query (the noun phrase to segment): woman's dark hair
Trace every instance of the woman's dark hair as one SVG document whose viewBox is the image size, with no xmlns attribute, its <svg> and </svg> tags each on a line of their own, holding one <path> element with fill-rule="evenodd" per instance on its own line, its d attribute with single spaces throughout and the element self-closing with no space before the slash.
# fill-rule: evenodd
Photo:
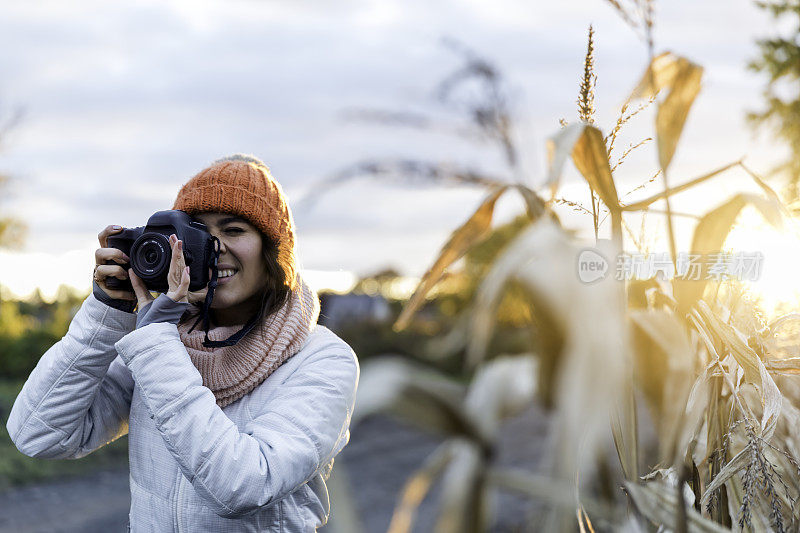
<svg viewBox="0 0 800 533">
<path fill-rule="evenodd" d="M 280 264 L 278 249 L 278 243 L 273 239 L 259 231 L 262 242 L 262 254 L 266 264 L 265 279 L 266 277 L 266 286 L 262 296 L 258 322 L 260 324 L 268 317 L 280 309 L 288 300 L 291 291 L 286 278 L 286 273 L 289 269 Z"/>
</svg>

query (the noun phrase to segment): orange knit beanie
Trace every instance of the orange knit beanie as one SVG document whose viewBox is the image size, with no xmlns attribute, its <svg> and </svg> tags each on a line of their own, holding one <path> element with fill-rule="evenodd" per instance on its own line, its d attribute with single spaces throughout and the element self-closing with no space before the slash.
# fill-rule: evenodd
<svg viewBox="0 0 800 533">
<path fill-rule="evenodd" d="M 203 212 L 221 212 L 239 215 L 247 219 L 263 233 L 278 243 L 278 261 L 285 273 L 288 287 L 293 291 L 296 285 L 295 227 L 287 199 L 280 185 L 272 176 L 269 169 L 261 160 L 249 155 L 237 154 L 216 161 L 193 177 L 180 189 L 172 209 L 181 210 L 193 215 Z"/>
</svg>

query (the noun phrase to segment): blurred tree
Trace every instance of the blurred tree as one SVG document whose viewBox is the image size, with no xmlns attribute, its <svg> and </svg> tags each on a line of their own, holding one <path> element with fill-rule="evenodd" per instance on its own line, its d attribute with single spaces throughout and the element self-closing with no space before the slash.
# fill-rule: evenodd
<svg viewBox="0 0 800 533">
<path fill-rule="evenodd" d="M 42 348 L 49 339 L 36 339 L 36 319 L 22 311 L 20 303 L 6 298 L 6 292 L 0 285 L 0 378 L 18 377 L 31 369 L 31 357 L 25 356 L 32 343 Z M 0 248 L 18 249 L 22 247 L 26 238 L 27 226 L 19 219 L 4 215 L 1 203 L 9 197 L 10 177 L 0 172 Z M 8 132 L 19 120 L 21 114 L 18 110 L 8 120 L 0 121 L 0 147 L 1 149 Z"/>
<path fill-rule="evenodd" d="M 763 92 L 766 105 L 764 109 L 748 113 L 747 118 L 755 127 L 771 126 L 775 135 L 790 147 L 790 157 L 772 169 L 771 174 L 784 173 L 787 177 L 786 194 L 790 201 L 800 199 L 800 0 L 773 0 L 771 1 L 755 1 L 758 7 L 767 11 L 777 20 L 793 19 L 794 23 L 793 28 L 787 35 L 757 40 L 760 56 L 748 64 L 748 68 L 753 71 L 767 74 L 768 80 Z"/>
<path fill-rule="evenodd" d="M 389 267 L 379 270 L 373 274 L 361 277 L 353 288 L 351 292 L 367 294 L 380 294 L 388 298 L 391 284 L 395 282 L 401 275 L 398 271 L 393 268 Z"/>
<path fill-rule="evenodd" d="M 77 312 L 84 300 L 88 297 L 88 293 L 83 293 L 66 285 L 60 285 L 57 291 L 51 314 L 49 318 L 48 327 L 48 331 L 59 338 L 65 335 L 73 317 Z"/>
<path fill-rule="evenodd" d="M 0 304 L 0 338 L 18 338 L 34 327 L 35 321 L 32 317 L 23 314 L 20 310 L 18 303 L 13 301 L 7 301 Z"/>
<path fill-rule="evenodd" d="M 28 229 L 26 224 L 22 221 L 14 217 L 4 216 L 0 210 L 0 248 L 20 249 L 24 244 L 27 234 Z M 0 174 L 0 207 L 3 201 L 8 197 L 7 191 L 10 185 L 10 178 L 6 175 Z"/>
<path fill-rule="evenodd" d="M 18 219 L 13 217 L 3 216 L 2 210 L 0 210 L 0 248 L 7 248 L 18 249 L 23 246 L 27 232 L 27 227 L 25 223 Z M 22 109 L 16 109 L 7 119 L 0 121 L 0 149 L 2 149 L 9 131 L 17 125 L 22 117 L 23 113 Z M 9 196 L 8 191 L 10 184 L 10 177 L 0 172 L 0 204 Z"/>
<path fill-rule="evenodd" d="M 56 299 L 49 303 L 43 299 L 38 289 L 27 300 L 18 300 L 8 299 L 0 303 L 0 379 L 23 379 L 28 376 L 43 353 L 66 334 L 73 316 L 87 295 L 63 285 L 58 290 Z"/>
</svg>

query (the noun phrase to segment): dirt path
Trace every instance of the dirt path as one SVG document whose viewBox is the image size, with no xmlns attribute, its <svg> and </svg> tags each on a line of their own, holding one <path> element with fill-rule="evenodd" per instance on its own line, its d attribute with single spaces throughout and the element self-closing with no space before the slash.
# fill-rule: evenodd
<svg viewBox="0 0 800 533">
<path fill-rule="evenodd" d="M 0 493 L 0 533 L 78 533 L 103 533 L 125 531 L 130 504 L 127 468 L 118 470 L 98 472 L 88 476 L 28 486 Z"/>
</svg>

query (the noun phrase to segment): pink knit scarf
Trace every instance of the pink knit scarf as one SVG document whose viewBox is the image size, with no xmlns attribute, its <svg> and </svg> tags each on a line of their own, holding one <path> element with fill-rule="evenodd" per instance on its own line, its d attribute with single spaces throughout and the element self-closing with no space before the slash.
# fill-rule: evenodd
<svg viewBox="0 0 800 533">
<path fill-rule="evenodd" d="M 316 325 L 320 308 L 319 300 L 315 291 L 297 273 L 297 285 L 290 295 L 288 301 L 277 311 L 269 316 L 234 345 L 214 348 L 204 347 L 202 343 L 206 334 L 200 329 L 188 332 L 200 312 L 198 307 L 190 306 L 182 317 L 178 327 L 180 337 L 188 352 L 192 362 L 202 376 L 203 384 L 213 392 L 219 406 L 223 407 L 236 401 L 254 389 L 282 364 L 299 350 Z M 224 340 L 241 329 L 242 325 L 216 327 L 209 330 L 208 337 L 212 340 Z"/>
</svg>

